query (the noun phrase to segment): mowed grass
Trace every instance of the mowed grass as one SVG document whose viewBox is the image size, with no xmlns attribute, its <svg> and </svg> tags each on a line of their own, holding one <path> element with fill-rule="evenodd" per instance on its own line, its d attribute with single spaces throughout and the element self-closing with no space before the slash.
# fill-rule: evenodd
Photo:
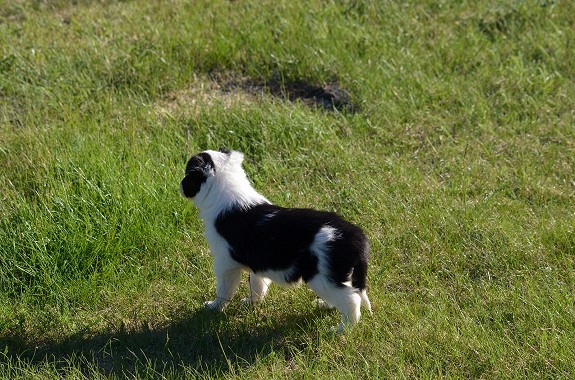
<svg viewBox="0 0 575 380">
<path fill-rule="evenodd" d="M 454 2 L 444 1 L 381 2 L 207 1 L 88 1 L 0 1 L 0 376 L 6 378 L 437 378 L 573 378 L 575 371 L 575 8 L 571 1 Z M 222 146 L 245 152 L 245 167 L 256 188 L 279 205 L 329 209 L 364 227 L 372 245 L 367 289 L 375 312 L 344 336 L 331 333 L 339 314 L 317 310 L 310 304 L 315 297 L 307 288 L 272 288 L 268 299 L 255 309 L 239 302 L 249 292 L 245 278 L 236 299 L 223 314 L 206 312 L 201 305 L 215 295 L 215 282 L 202 225 L 193 206 L 179 196 L 179 182 L 190 154 Z M 310 89 L 338 96 L 348 107 L 330 110 Z"/>
</svg>

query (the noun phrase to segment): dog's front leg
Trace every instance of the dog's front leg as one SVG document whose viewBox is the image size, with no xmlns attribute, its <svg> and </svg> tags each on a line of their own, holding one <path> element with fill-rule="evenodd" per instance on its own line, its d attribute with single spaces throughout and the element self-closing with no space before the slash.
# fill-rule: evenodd
<svg viewBox="0 0 575 380">
<path fill-rule="evenodd" d="M 206 302 L 204 305 L 210 309 L 219 310 L 223 310 L 232 299 L 238 287 L 241 277 L 242 269 L 240 268 L 222 269 L 215 265 L 216 285 L 216 290 L 217 296 L 215 300 Z"/>
</svg>

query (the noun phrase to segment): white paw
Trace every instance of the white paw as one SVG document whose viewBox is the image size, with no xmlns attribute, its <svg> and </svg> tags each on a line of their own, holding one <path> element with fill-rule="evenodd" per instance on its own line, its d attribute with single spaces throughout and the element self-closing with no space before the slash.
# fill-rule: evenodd
<svg viewBox="0 0 575 380">
<path fill-rule="evenodd" d="M 249 297 L 245 297 L 247 298 L 242 298 L 242 305 L 255 306 L 261 302 L 263 301 L 260 299 L 253 299 Z"/>
<path fill-rule="evenodd" d="M 206 309 L 220 311 L 225 307 L 225 304 L 223 303 L 218 299 L 216 299 L 216 300 L 204 302 L 204 306 Z"/>
<path fill-rule="evenodd" d="M 252 306 L 253 304 L 253 303 L 250 298 L 246 297 L 241 299 L 241 304 L 244 306 Z"/>
<path fill-rule="evenodd" d="M 312 302 L 313 305 L 321 309 L 333 309 L 334 307 L 329 304 L 322 299 L 318 298 L 313 301 Z"/>
<path fill-rule="evenodd" d="M 351 326 L 341 323 L 337 325 L 339 326 L 332 326 L 330 329 L 331 332 L 343 335 L 347 333 L 351 328 Z"/>
</svg>

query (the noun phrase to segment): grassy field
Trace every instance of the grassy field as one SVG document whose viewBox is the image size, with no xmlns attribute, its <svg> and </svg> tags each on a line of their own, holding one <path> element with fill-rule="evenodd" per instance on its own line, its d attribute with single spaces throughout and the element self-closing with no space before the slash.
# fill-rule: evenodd
<svg viewBox="0 0 575 380">
<path fill-rule="evenodd" d="M 288 1 L 18 1 L 0 0 L 0 378 L 302 378 L 319 379 L 418 378 L 574 378 L 575 366 L 575 1 L 531 1 Z M 223 314 L 202 310 L 203 302 L 214 297 L 215 283 L 202 225 L 193 206 L 180 197 L 178 185 L 190 154 L 223 146 L 245 152 L 245 167 L 256 188 L 278 205 L 322 208 L 337 212 L 364 228 L 373 247 L 367 289 L 374 309 L 351 333 L 341 336 L 330 332 L 339 315 L 312 307 L 313 294 L 306 288 L 272 288 L 267 301 L 254 309 L 238 302 L 248 291 L 245 277 L 238 297 Z"/>
</svg>

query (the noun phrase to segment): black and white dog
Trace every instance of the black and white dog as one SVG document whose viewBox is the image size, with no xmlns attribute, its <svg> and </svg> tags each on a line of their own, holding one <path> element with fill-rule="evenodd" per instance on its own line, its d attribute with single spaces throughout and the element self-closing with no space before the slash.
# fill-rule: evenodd
<svg viewBox="0 0 575 380">
<path fill-rule="evenodd" d="M 294 208 L 284 208 L 273 205 L 252 187 L 242 167 L 243 153 L 221 149 L 217 151 L 207 150 L 190 158 L 180 187 L 181 195 L 194 201 L 205 224 L 206 237 L 213 256 L 216 279 L 217 299 L 206 303 L 209 308 L 221 310 L 230 302 L 239 284 L 242 271 L 250 271 L 250 301 L 256 303 L 264 298 L 270 282 L 286 285 L 303 281 L 321 298 L 316 301 L 321 307 L 335 307 L 342 313 L 342 320 L 339 330 L 358 321 L 360 317 L 360 304 L 372 311 L 366 291 L 366 279 L 369 251 L 368 241 L 360 228 L 344 220 L 334 213 Z"/>
</svg>

